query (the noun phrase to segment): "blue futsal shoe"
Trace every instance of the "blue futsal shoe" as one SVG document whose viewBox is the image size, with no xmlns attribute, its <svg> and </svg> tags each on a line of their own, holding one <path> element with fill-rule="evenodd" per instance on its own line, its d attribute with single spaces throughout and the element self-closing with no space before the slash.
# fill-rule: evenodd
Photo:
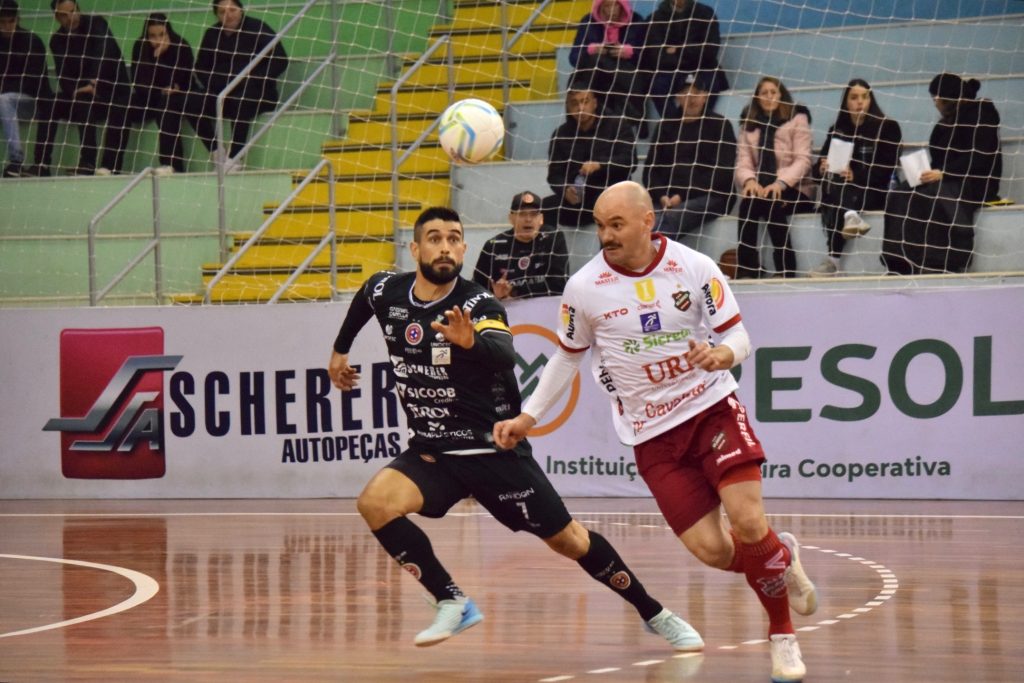
<svg viewBox="0 0 1024 683">
<path fill-rule="evenodd" d="M 442 600 L 436 604 L 437 613 L 431 626 L 417 634 L 414 640 L 415 646 L 422 647 L 435 645 L 477 624 L 483 620 L 483 616 L 471 599 L 465 598 Z"/>
<path fill-rule="evenodd" d="M 645 623 L 645 629 L 649 632 L 663 636 L 677 651 L 686 652 L 698 652 L 703 650 L 704 642 L 698 632 L 685 621 L 667 609 L 663 609 L 660 613 Z"/>
</svg>

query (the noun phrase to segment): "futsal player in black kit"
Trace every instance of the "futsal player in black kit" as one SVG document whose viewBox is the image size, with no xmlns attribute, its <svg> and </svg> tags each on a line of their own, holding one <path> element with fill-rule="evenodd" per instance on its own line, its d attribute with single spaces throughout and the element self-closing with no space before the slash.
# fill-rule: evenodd
<svg viewBox="0 0 1024 683">
<path fill-rule="evenodd" d="M 384 549 L 423 585 L 436 601 L 435 621 L 415 637 L 416 646 L 432 646 L 480 622 L 484 616 L 446 571 L 434 553 L 428 536 L 407 517 L 412 513 L 439 519 L 457 502 L 471 495 L 497 519 L 512 531 L 526 531 L 541 538 L 553 550 L 576 561 L 592 577 L 612 589 L 635 607 L 650 630 L 660 634 L 679 651 L 700 651 L 704 641 L 692 627 L 652 598 L 605 538 L 574 521 L 524 441 L 508 452 L 496 448 L 491 434 L 495 422 L 519 415 L 521 399 L 513 369 L 516 357 L 505 311 L 497 299 L 479 285 L 459 276 L 466 248 L 459 215 L 448 207 L 427 208 L 415 222 L 411 253 L 417 265 L 415 273 L 380 272 L 370 277 L 354 297 L 334 344 L 328 371 L 335 386 L 344 391 L 355 387 L 359 378 L 347 355 L 359 330 L 374 316 L 383 330 L 399 394 L 412 436 L 407 449 L 372 478 L 358 498 L 357 508 Z"/>
</svg>

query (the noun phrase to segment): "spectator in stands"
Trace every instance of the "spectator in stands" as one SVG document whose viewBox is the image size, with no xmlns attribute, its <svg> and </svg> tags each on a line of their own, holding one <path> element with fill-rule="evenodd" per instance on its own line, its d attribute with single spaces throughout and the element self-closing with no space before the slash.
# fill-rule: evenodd
<svg viewBox="0 0 1024 683">
<path fill-rule="evenodd" d="M 713 9 L 708 5 L 690 0 L 662 0 L 649 19 L 644 54 L 645 69 L 653 72 L 650 89 L 650 95 L 656 107 L 663 116 L 672 103 L 672 86 L 678 72 L 691 73 L 701 70 L 711 75 L 709 108 L 714 108 L 718 93 L 729 88 L 729 83 L 718 62 L 721 40 L 718 19 Z"/>
<path fill-rule="evenodd" d="M 861 79 L 852 79 L 843 93 L 837 118 L 827 135 L 815 173 L 821 180 L 821 215 L 828 242 L 828 257 L 810 272 L 811 276 L 831 276 L 839 273 L 839 262 L 847 240 L 861 236 L 870 230 L 870 226 L 860 215 L 861 210 L 883 210 L 890 183 L 896 168 L 902 137 L 900 126 L 893 120 L 885 117 L 868 83 Z M 828 156 L 834 139 L 853 145 L 848 165 L 834 169 L 829 167 Z"/>
<path fill-rule="evenodd" d="M 58 121 L 65 120 L 76 124 L 80 132 L 81 150 L 75 173 L 79 175 L 107 175 L 121 171 L 127 137 L 127 122 L 131 90 L 129 76 L 120 49 L 104 17 L 82 14 L 77 0 L 50 0 L 59 27 L 50 38 L 50 49 L 53 56 L 59 91 L 46 112 L 46 124 L 40 125 L 37 143 L 42 148 L 38 155 L 43 175 L 51 162 L 52 150 Z M 105 124 L 106 128 L 101 167 L 95 168 L 99 150 L 99 127 Z"/>
<path fill-rule="evenodd" d="M 934 77 L 928 88 L 941 117 L 931 132 L 928 149 L 932 167 L 921 174 L 920 184 L 912 188 L 905 182 L 890 193 L 886 208 L 882 261 L 891 274 L 966 272 L 973 257 L 975 219 L 977 211 L 983 203 L 997 201 L 1002 169 L 999 129 L 1000 117 L 991 100 L 976 98 L 981 84 L 975 79 L 965 80 L 955 74 L 943 73 Z"/>
<path fill-rule="evenodd" d="M 739 209 L 739 243 L 737 247 L 737 278 L 754 278 L 762 276 L 758 248 L 760 221 L 766 221 L 768 234 L 775 248 L 773 257 L 776 276 L 792 277 L 796 276 L 796 260 L 789 236 L 789 221 L 799 202 L 812 196 L 814 187 L 810 177 L 812 145 L 809 111 L 804 106 L 795 104 L 785 86 L 775 77 L 763 77 L 758 83 L 751 101 L 742 111 L 735 178 L 742 197 Z"/>
<path fill-rule="evenodd" d="M 610 185 L 630 177 L 637 163 L 635 147 L 636 127 L 622 116 L 613 108 L 603 109 L 600 96 L 585 85 L 575 81 L 570 83 L 566 96 L 566 121 L 555 130 L 550 140 L 548 156 L 549 161 L 547 181 L 554 193 L 541 200 L 546 224 L 579 227 L 593 223 L 592 209 L 601 192 Z"/>
<path fill-rule="evenodd" d="M 536 194 L 526 191 L 513 196 L 509 217 L 512 227 L 487 241 L 484 245 L 478 259 L 472 279 L 493 293 L 500 300 L 535 297 L 562 294 L 568 277 L 568 255 L 564 236 L 555 227 L 544 225 L 540 199 Z"/>
<path fill-rule="evenodd" d="M 0 119 L 7 145 L 7 163 L 3 170 L 3 177 L 17 177 L 34 174 L 33 168 L 24 164 L 25 156 L 19 128 L 19 120 L 30 119 L 41 103 L 45 104 L 53 99 L 53 93 L 50 85 L 45 46 L 39 37 L 19 25 L 19 7 L 16 0 L 0 0 Z M 41 151 L 38 145 L 34 151 L 37 156 Z"/>
<path fill-rule="evenodd" d="M 202 94 L 198 101 L 197 111 L 200 115 L 197 132 L 207 148 L 212 152 L 216 150 L 216 100 L 219 93 L 252 62 L 256 55 L 276 37 L 276 33 L 265 23 L 246 14 L 241 0 L 213 0 L 212 7 L 218 21 L 205 32 L 197 57 L 196 74 Z M 288 66 L 288 58 L 282 43 L 277 43 L 270 52 L 234 89 L 225 100 L 224 117 L 232 126 L 229 167 L 239 167 L 240 161 L 237 156 L 247 142 L 252 121 L 260 114 L 275 109 L 279 98 L 277 82 Z"/>
<path fill-rule="evenodd" d="M 729 212 L 734 201 L 733 183 L 736 161 L 736 138 L 731 123 L 710 109 L 709 100 L 714 77 L 710 72 L 698 71 L 694 73 L 678 73 L 675 90 L 679 114 L 661 120 L 647 156 L 644 168 L 644 184 L 648 189 L 657 212 L 656 230 L 675 240 L 679 240 L 682 234 L 696 232 L 706 223 Z"/>
<path fill-rule="evenodd" d="M 645 25 L 642 17 L 635 15 L 629 0 L 594 0 L 591 12 L 581 19 L 569 57 L 577 79 L 590 78 L 589 87 L 604 96 L 606 103 L 612 102 L 615 107 L 638 122 L 643 119 L 643 107 L 648 84 L 638 67 L 644 42 Z"/>
<path fill-rule="evenodd" d="M 193 74 L 194 60 L 190 45 L 174 31 L 165 13 L 152 13 L 145 21 L 142 34 L 133 47 L 132 60 L 133 89 L 132 98 L 132 123 L 141 123 L 155 119 L 159 129 L 159 175 L 186 171 L 181 134 L 182 119 L 187 109 L 187 102 L 193 90 Z"/>
</svg>

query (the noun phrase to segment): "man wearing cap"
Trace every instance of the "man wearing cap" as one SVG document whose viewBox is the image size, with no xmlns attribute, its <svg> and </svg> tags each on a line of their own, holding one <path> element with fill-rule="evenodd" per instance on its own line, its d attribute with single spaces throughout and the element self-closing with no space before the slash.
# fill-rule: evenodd
<svg viewBox="0 0 1024 683">
<path fill-rule="evenodd" d="M 544 225 L 540 198 L 529 190 L 513 196 L 509 216 L 512 228 L 497 235 L 485 243 L 479 256 L 473 276 L 474 281 L 493 292 L 496 298 L 501 300 L 562 294 L 568 276 L 568 255 L 564 237 L 555 227 Z"/>
<path fill-rule="evenodd" d="M 656 230 L 676 241 L 684 234 L 694 234 L 706 223 L 730 212 L 735 198 L 732 180 L 736 162 L 736 138 L 730 122 L 710 109 L 709 97 L 713 84 L 713 75 L 705 70 L 689 74 L 679 74 L 673 88 L 678 106 L 670 108 L 669 115 L 660 121 L 654 140 L 649 149 L 644 169 L 644 183 L 649 192 L 658 216 Z"/>
</svg>

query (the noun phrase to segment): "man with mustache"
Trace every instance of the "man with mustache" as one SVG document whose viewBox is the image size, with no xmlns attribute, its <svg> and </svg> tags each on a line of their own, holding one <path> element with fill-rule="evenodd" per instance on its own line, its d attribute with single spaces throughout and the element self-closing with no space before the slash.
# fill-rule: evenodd
<svg viewBox="0 0 1024 683">
<path fill-rule="evenodd" d="M 613 421 L 620 441 L 633 447 L 637 466 L 671 528 L 688 550 L 710 567 L 743 574 L 767 613 L 773 682 L 801 681 L 806 672 L 789 612 L 807 615 L 817 610 L 817 592 L 800 565 L 797 539 L 786 531 L 777 535 L 767 523 L 762 496 L 760 464 L 766 460 L 763 450 L 736 395 L 737 383 L 729 371 L 749 356 L 751 346 L 737 304 L 722 273 L 710 258 L 652 231 L 655 219 L 651 197 L 640 184 L 628 180 L 609 187 L 598 199 L 594 211 L 602 251 L 570 278 L 563 295 L 559 347 L 519 416 L 494 425 L 495 444 L 512 449 L 570 384 L 586 349 L 592 348 L 594 374 L 610 395 Z M 669 333 L 675 340 L 654 347 L 641 343 L 646 335 Z M 625 310 L 627 315 L 606 316 L 603 312 Z M 723 524 L 722 507 L 731 526 Z"/>
<path fill-rule="evenodd" d="M 416 220 L 410 251 L 418 267 L 411 273 L 380 272 L 370 277 L 354 298 L 334 343 L 328 370 L 334 385 L 345 392 L 357 386 L 359 368 L 350 365 L 348 355 L 358 331 L 374 316 L 380 324 L 392 363 L 395 386 L 402 401 L 411 435 L 408 448 L 373 477 L 358 497 L 357 508 L 384 549 L 423 585 L 437 602 L 434 623 L 414 638 L 416 646 L 432 646 L 482 621 L 482 614 L 441 565 L 426 534 L 408 518 L 410 514 L 441 518 L 457 502 L 472 495 L 495 519 L 513 531 L 525 531 L 542 539 L 553 551 L 575 560 L 589 574 L 634 606 L 648 627 L 681 651 L 700 651 L 704 643 L 694 629 L 651 597 L 605 538 L 574 521 L 524 441 L 509 449 L 496 448 L 491 434 L 494 423 L 519 413 L 521 398 L 514 373 L 515 353 L 505 311 L 494 295 L 472 281 L 459 277 L 466 249 L 460 217 L 451 208 L 427 208 Z"/>
</svg>

